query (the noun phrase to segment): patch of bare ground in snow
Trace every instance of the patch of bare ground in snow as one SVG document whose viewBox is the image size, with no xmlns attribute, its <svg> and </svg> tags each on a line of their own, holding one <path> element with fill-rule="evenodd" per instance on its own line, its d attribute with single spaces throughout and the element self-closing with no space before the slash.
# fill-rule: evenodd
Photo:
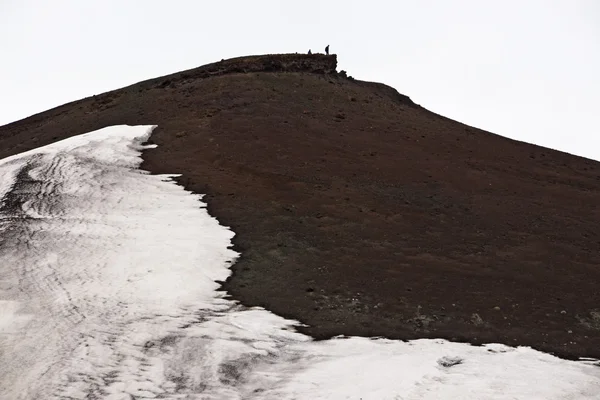
<svg viewBox="0 0 600 400">
<path fill-rule="evenodd" d="M 499 342 L 511 345 L 525 345 L 567 357 L 600 357 L 600 338 L 594 316 L 600 306 L 600 210 L 600 163 L 586 159 L 497 136 L 432 113 L 385 85 L 354 80 L 335 73 L 336 56 L 291 54 L 249 57 L 225 61 L 144 82 L 65 105 L 0 128 L 0 158 L 109 125 L 159 125 L 151 139 L 159 148 L 145 151 L 143 168 L 156 173 L 182 173 L 179 183 L 198 193 L 205 193 L 211 215 L 236 232 L 235 247 L 243 254 L 223 288 L 247 305 L 260 305 L 278 314 L 308 324 L 302 331 L 320 339 L 342 334 L 406 339 L 439 337 L 475 343 Z"/>
</svg>

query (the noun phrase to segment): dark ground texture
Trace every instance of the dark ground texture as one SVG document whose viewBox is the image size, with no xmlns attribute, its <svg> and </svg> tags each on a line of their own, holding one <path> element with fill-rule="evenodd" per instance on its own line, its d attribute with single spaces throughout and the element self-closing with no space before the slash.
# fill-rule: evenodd
<svg viewBox="0 0 600 400">
<path fill-rule="evenodd" d="M 385 85 L 351 80 L 335 73 L 336 56 L 276 55 L 230 60 L 156 79 L 71 103 L 0 128 L 0 158 L 81 133 L 116 124 L 158 124 L 152 139 L 159 147 L 145 152 L 143 168 L 156 173 L 182 173 L 179 182 L 192 191 L 205 194 L 210 213 L 236 232 L 235 248 L 242 253 L 223 289 L 248 306 L 257 305 L 309 325 L 301 330 L 319 339 L 341 334 L 409 339 L 439 337 L 474 343 L 496 342 L 529 346 L 565 357 L 600 356 L 600 163 L 494 135 L 431 113 Z"/>
</svg>

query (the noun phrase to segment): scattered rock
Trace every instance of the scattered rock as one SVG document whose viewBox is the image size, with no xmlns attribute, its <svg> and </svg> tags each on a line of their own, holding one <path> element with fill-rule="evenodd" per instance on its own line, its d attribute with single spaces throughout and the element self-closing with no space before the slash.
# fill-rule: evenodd
<svg viewBox="0 0 600 400">
<path fill-rule="evenodd" d="M 464 360 L 462 358 L 454 356 L 445 356 L 437 360 L 437 363 L 441 366 L 447 368 L 457 365 L 462 364 Z"/>
<path fill-rule="evenodd" d="M 589 329 L 599 330 L 600 332 L 600 310 L 591 310 L 589 313 L 589 317 L 582 317 L 578 315 L 577 318 L 582 325 Z"/>
<path fill-rule="evenodd" d="M 478 313 L 473 313 L 471 317 L 471 322 L 476 326 L 481 326 L 485 324 L 484 320 L 481 317 Z"/>
<path fill-rule="evenodd" d="M 160 88 L 165 88 L 171 85 L 171 80 L 168 80 L 168 79 L 160 83 L 157 87 Z"/>
</svg>

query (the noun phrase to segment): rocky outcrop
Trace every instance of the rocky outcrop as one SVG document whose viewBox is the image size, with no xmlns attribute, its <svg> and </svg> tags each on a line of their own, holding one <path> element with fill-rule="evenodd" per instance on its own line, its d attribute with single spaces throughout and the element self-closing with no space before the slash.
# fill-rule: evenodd
<svg viewBox="0 0 600 400">
<path fill-rule="evenodd" d="M 337 55 L 307 54 L 272 54 L 270 55 L 247 56 L 224 60 L 174 74 L 153 79 L 142 83 L 142 85 L 149 85 L 155 87 L 166 87 L 173 84 L 178 81 L 184 80 L 200 79 L 236 73 L 271 72 L 304 72 L 322 74 L 335 74 L 337 66 Z"/>
</svg>

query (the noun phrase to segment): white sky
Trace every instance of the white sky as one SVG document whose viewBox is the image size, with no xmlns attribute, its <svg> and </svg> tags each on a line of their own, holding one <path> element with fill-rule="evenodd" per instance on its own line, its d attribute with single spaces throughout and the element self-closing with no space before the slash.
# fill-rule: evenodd
<svg viewBox="0 0 600 400">
<path fill-rule="evenodd" d="M 600 159 L 600 41 L 600 0 L 509 0 L 492 2 L 479 0 L 365 1 L 346 0 L 342 1 L 308 0 L 300 2 L 279 1 L 119 0 L 90 1 L 72 0 L 0 0 L 0 124 L 4 124 L 73 100 L 125 86 L 143 80 L 231 57 L 253 54 L 318 51 L 330 44 L 332 53 L 338 54 L 339 67 L 358 79 L 384 82 L 428 109 L 468 124 L 506 136 L 555 148 L 596 159 Z"/>
</svg>

